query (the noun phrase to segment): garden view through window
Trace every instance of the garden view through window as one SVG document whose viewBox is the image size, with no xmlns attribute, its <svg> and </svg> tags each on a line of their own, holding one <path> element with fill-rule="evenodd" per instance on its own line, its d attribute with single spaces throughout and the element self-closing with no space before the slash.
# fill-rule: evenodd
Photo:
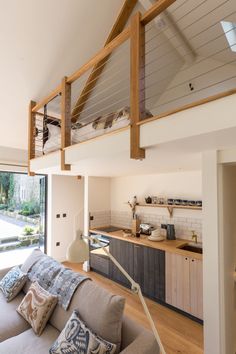
<svg viewBox="0 0 236 354">
<path fill-rule="evenodd" d="M 38 247 L 45 251 L 46 207 L 46 177 L 39 175 L 31 177 L 22 173 L 0 172 L 0 267 L 9 266 L 22 263 L 32 250 L 34 248 Z"/>
</svg>

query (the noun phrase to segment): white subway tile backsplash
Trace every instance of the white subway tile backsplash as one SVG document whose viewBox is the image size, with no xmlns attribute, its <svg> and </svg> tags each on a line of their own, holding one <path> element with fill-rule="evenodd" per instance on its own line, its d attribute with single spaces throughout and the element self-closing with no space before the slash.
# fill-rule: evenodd
<svg viewBox="0 0 236 354">
<path fill-rule="evenodd" d="M 160 224 L 172 223 L 175 225 L 176 235 L 179 238 L 187 239 L 191 239 L 193 229 L 196 232 L 200 242 L 202 239 L 202 225 L 201 218 L 198 214 L 196 218 L 183 216 L 182 218 L 181 216 L 170 218 L 167 214 L 166 216 L 157 214 L 142 212 L 138 212 L 138 216 L 141 222 L 150 223 L 155 227 L 162 225 Z M 111 211 L 111 224 L 115 226 L 129 228 L 131 227 L 131 222 L 132 216 L 131 212 L 119 211 Z M 161 231 L 164 235 L 165 230 Z"/>
<path fill-rule="evenodd" d="M 198 236 L 200 242 L 202 239 L 202 224 L 201 217 L 197 214 L 196 218 L 184 216 L 183 217 L 179 216 L 171 218 L 167 215 L 161 215 L 152 213 L 148 213 L 144 212 L 139 212 L 138 216 L 141 222 L 150 223 L 155 227 L 160 227 L 161 224 L 174 223 L 176 232 L 176 237 L 186 239 L 191 239 L 192 234 L 192 230 L 194 230 Z M 92 228 L 101 226 L 112 225 L 119 227 L 127 228 L 131 228 L 132 215 L 131 211 L 100 211 L 89 213 L 93 216 L 94 220 L 90 221 L 90 225 Z M 166 230 L 162 230 L 162 234 L 165 234 Z"/>
<path fill-rule="evenodd" d="M 97 227 L 106 226 L 111 224 L 111 212 L 109 211 L 95 211 L 97 212 L 92 212 L 91 211 L 90 216 L 93 216 L 93 220 L 90 221 L 90 227 L 94 228 Z"/>
</svg>

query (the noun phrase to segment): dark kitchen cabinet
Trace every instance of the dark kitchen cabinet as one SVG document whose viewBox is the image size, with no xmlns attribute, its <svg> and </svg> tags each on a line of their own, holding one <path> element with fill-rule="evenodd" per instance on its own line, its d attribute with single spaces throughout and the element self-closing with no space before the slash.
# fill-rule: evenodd
<svg viewBox="0 0 236 354">
<path fill-rule="evenodd" d="M 165 252 L 163 251 L 135 244 L 129 242 L 110 238 L 110 252 L 119 262 L 129 274 L 140 286 L 144 295 L 156 300 L 164 302 L 165 300 Z M 114 264 L 110 261 L 110 278 L 113 280 L 130 287 L 129 281 L 125 278 Z"/>
<path fill-rule="evenodd" d="M 142 287 L 143 293 L 147 296 L 153 299 L 160 301 L 165 302 L 165 251 L 147 247 L 143 247 L 143 269 L 144 275 Z"/>
<path fill-rule="evenodd" d="M 134 244 L 133 246 L 134 248 L 134 267 L 133 278 L 140 286 L 143 292 L 144 278 L 144 254 L 143 250 L 144 248 L 145 247 Z"/>
<path fill-rule="evenodd" d="M 108 257 L 107 256 L 103 256 L 90 253 L 90 265 L 91 269 L 99 273 L 108 277 L 109 277 L 109 267 L 110 261 Z"/>
<path fill-rule="evenodd" d="M 131 277 L 133 277 L 134 269 L 134 248 L 132 243 L 116 239 L 110 238 L 110 244 L 109 248 L 110 252 L 122 266 L 128 273 Z M 126 286 L 130 286 L 130 282 L 124 276 L 116 266 L 113 262 L 110 262 L 110 277 L 111 279 L 120 283 Z"/>
</svg>

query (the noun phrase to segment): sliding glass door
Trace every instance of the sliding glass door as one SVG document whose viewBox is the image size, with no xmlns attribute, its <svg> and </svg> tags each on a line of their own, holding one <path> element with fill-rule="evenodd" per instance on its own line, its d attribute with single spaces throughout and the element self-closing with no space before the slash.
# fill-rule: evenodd
<svg viewBox="0 0 236 354">
<path fill-rule="evenodd" d="M 40 249 L 46 253 L 46 230 L 47 230 L 46 226 L 47 210 L 47 206 L 46 202 L 47 198 L 47 178 L 44 176 L 40 176 L 40 181 L 39 179 L 40 187 L 40 193 L 39 197 L 40 201 L 40 209 L 39 228 L 39 245 Z"/>
<path fill-rule="evenodd" d="M 11 263 L 19 264 L 26 258 L 33 248 L 39 247 L 46 252 L 46 206 L 47 184 L 47 177 L 42 175 L 38 175 L 31 177 L 22 173 L 0 172 L 0 267 L 6 264 L 11 258 Z"/>
</svg>

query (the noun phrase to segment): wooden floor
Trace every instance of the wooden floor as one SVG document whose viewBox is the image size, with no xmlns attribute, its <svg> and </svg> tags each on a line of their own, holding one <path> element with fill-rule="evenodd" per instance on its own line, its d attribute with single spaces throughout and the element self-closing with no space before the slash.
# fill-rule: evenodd
<svg viewBox="0 0 236 354">
<path fill-rule="evenodd" d="M 146 299 L 150 311 L 158 330 L 165 349 L 167 354 L 203 354 L 203 326 L 175 312 L 148 299 Z M 81 265 L 69 263 L 63 263 L 68 267 L 69 267 L 75 271 L 89 275 L 90 278 L 99 284 L 99 285 L 113 293 L 124 296 L 126 299 L 125 313 L 144 326 L 149 328 L 149 325 L 141 306 L 138 297 L 131 293 L 128 289 L 94 272 L 84 273 Z"/>
</svg>

